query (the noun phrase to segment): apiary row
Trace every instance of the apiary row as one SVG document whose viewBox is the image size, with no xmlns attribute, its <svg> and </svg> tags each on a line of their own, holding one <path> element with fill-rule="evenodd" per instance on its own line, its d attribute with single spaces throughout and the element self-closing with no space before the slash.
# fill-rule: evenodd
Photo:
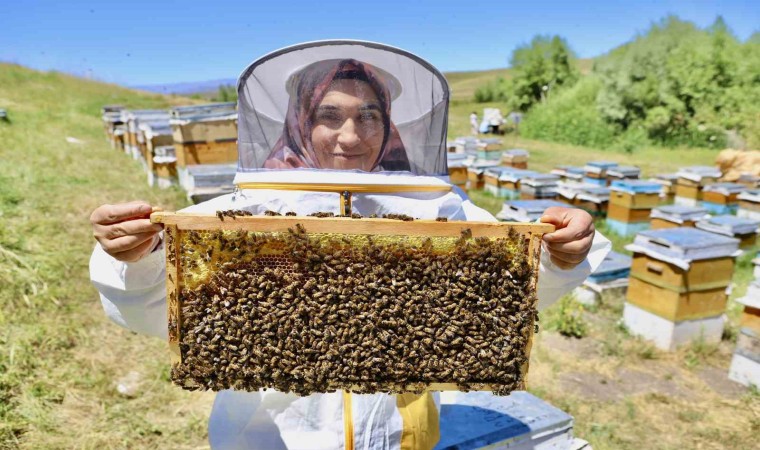
<svg viewBox="0 0 760 450">
<path fill-rule="evenodd" d="M 162 188 L 179 185 L 188 193 L 188 197 L 197 202 L 229 192 L 233 189 L 232 182 L 236 170 L 237 156 L 237 114 L 234 103 L 218 103 L 194 106 L 177 107 L 167 110 L 130 110 L 117 106 L 104 106 L 102 116 L 107 137 L 113 147 L 122 150 L 133 158 L 141 162 L 146 172 L 148 184 Z"/>
<path fill-rule="evenodd" d="M 754 272 L 754 278 L 750 283 L 744 296 L 737 300 L 743 307 L 740 322 L 740 328 L 735 351 L 732 360 L 729 373 L 730 378 L 742 384 L 760 387 L 760 254 L 753 260 Z"/>
</svg>

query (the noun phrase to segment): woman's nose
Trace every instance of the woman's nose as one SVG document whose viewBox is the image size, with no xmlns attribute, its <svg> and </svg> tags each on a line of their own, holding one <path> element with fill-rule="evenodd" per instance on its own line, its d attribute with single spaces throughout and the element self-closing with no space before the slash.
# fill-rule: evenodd
<svg viewBox="0 0 760 450">
<path fill-rule="evenodd" d="M 347 119 L 343 124 L 339 131 L 338 142 L 341 146 L 348 147 L 352 147 L 360 143 L 360 137 L 356 128 L 356 124 L 353 119 Z"/>
</svg>

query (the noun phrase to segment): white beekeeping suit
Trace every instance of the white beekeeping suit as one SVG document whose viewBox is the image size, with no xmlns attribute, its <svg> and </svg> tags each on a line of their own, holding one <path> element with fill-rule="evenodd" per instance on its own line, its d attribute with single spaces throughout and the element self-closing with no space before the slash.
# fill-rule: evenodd
<svg viewBox="0 0 760 450">
<path fill-rule="evenodd" d="M 339 193 L 312 191 L 310 186 L 363 186 L 365 193 L 353 194 L 353 211 L 363 215 L 397 213 L 428 220 L 446 216 L 449 220 L 496 221 L 492 215 L 471 203 L 459 189 L 450 190 L 446 177 L 446 132 L 448 87 L 442 75 L 426 62 L 406 52 L 378 44 L 349 41 L 334 41 L 305 44 L 278 51 L 257 60 L 243 74 L 239 82 L 239 170 L 236 181 L 241 190 L 185 209 L 189 212 L 213 213 L 219 210 L 241 209 L 262 215 L 266 210 L 304 215 L 316 212 L 339 212 Z M 403 449 L 432 448 L 438 440 L 438 394 L 406 395 L 326 393 L 302 397 L 269 390 L 257 392 L 221 391 L 217 395 L 209 422 L 209 441 L 213 449 Z M 106 314 L 117 323 L 136 332 L 167 339 L 167 312 L 165 294 L 164 250 L 159 248 L 137 263 L 124 263 L 110 257 L 98 244 L 90 262 L 91 279 L 99 291 Z M 597 234 L 587 259 L 572 270 L 560 270 L 542 253 L 538 287 L 539 309 L 543 309 L 583 281 L 603 259 L 610 246 L 605 238 Z M 271 189 L 282 184 L 301 183 L 299 190 Z M 405 192 L 404 186 L 424 187 L 418 192 Z M 368 91 L 358 93 L 357 86 Z"/>
</svg>

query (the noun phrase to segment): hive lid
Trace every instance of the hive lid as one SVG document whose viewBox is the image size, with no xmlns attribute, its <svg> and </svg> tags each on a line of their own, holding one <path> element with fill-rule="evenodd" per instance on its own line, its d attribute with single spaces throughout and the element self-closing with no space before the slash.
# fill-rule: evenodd
<svg viewBox="0 0 760 450">
<path fill-rule="evenodd" d="M 441 393 L 440 425 L 441 435 L 435 450 L 490 448 L 542 448 L 540 444 L 559 439 L 570 441 L 573 427 L 573 417 L 525 391 L 516 391 L 508 396 L 496 396 L 487 392 L 472 392 L 466 393 L 447 391 Z"/>
<path fill-rule="evenodd" d="M 743 185 L 744 184 L 725 182 L 727 183 L 716 183 L 705 186 L 703 190 L 705 192 L 716 192 L 723 195 L 727 196 L 733 194 L 737 194 L 747 190 L 747 186 Z"/>
<path fill-rule="evenodd" d="M 592 184 L 585 184 L 580 187 L 577 195 L 579 199 L 584 200 L 588 200 L 593 202 L 608 201 L 610 194 L 610 189 L 607 187 L 591 185 Z"/>
<path fill-rule="evenodd" d="M 151 137 L 172 135 L 172 129 L 167 120 L 165 121 L 152 121 L 146 122 L 140 121 L 138 128 L 145 133 L 145 138 L 151 139 Z"/>
<path fill-rule="evenodd" d="M 705 208 L 696 206 L 674 205 L 668 205 L 659 207 L 653 209 L 649 216 L 652 218 L 659 218 L 673 222 L 682 223 L 687 220 L 694 221 L 700 220 L 709 215 L 708 211 Z"/>
<path fill-rule="evenodd" d="M 484 170 L 487 175 L 499 177 L 502 173 L 519 170 L 511 167 L 497 166 L 493 166 L 495 167 L 489 167 Z"/>
<path fill-rule="evenodd" d="M 760 203 L 760 189 L 752 189 L 743 192 L 739 194 L 737 198 L 741 200 L 744 200 L 755 203 Z"/>
<path fill-rule="evenodd" d="M 108 113 L 119 112 L 125 109 L 123 105 L 119 105 L 116 104 L 112 105 L 104 105 L 101 109 L 102 114 Z"/>
<path fill-rule="evenodd" d="M 553 200 L 514 200 L 505 202 L 505 205 L 509 205 L 513 209 L 523 211 L 530 214 L 543 213 L 547 208 L 554 207 L 568 207 L 568 205 L 564 203 Z"/>
<path fill-rule="evenodd" d="M 600 160 L 598 161 L 591 161 L 586 163 L 586 166 L 595 167 L 600 168 L 607 169 L 618 166 L 618 163 L 613 161 L 606 161 Z"/>
<path fill-rule="evenodd" d="M 753 308 L 760 308 L 760 280 L 755 280 L 748 284 L 747 290 L 745 296 L 735 300 L 739 303 Z"/>
<path fill-rule="evenodd" d="M 513 182 L 517 182 L 537 173 L 537 172 L 529 170 L 519 169 L 514 170 L 502 172 L 499 177 L 499 181 Z"/>
<path fill-rule="evenodd" d="M 522 182 L 524 185 L 538 187 L 556 187 L 559 180 L 559 176 L 554 174 L 549 174 L 535 173 L 529 175 L 525 177 Z"/>
<path fill-rule="evenodd" d="M 659 193 L 661 190 L 661 186 L 659 183 L 642 180 L 617 180 L 612 182 L 611 190 L 630 193 L 634 194 L 639 193 Z"/>
<path fill-rule="evenodd" d="M 592 276 L 601 276 L 617 272 L 620 272 L 630 270 L 632 263 L 632 257 L 624 254 L 613 251 L 610 251 L 598 267 L 592 272 Z"/>
<path fill-rule="evenodd" d="M 737 239 L 689 227 L 672 228 L 642 231 L 636 235 L 634 242 L 625 247 L 628 251 L 643 253 L 653 258 L 669 262 L 688 271 L 690 261 L 723 257 L 736 256 L 738 252 L 739 239 Z"/>
<path fill-rule="evenodd" d="M 529 156 L 529 152 L 527 150 L 523 149 L 510 149 L 505 151 L 502 153 L 506 155 L 517 156 L 524 156 L 528 157 Z"/>
<path fill-rule="evenodd" d="M 607 174 L 611 176 L 622 177 L 638 176 L 642 170 L 636 166 L 617 166 L 608 169 Z"/>
<path fill-rule="evenodd" d="M 236 102 L 226 102 L 224 103 L 215 103 L 199 105 L 184 106 L 171 108 L 170 113 L 172 123 L 179 125 L 194 122 L 231 119 L 233 120 L 237 117 Z"/>
<path fill-rule="evenodd" d="M 730 215 L 720 215 L 704 219 L 696 223 L 696 227 L 710 232 L 717 233 L 728 236 L 742 235 L 747 234 L 756 233 L 760 227 L 760 220 L 746 218 L 742 218 Z"/>
<path fill-rule="evenodd" d="M 710 166 L 690 166 L 678 170 L 676 174 L 679 178 L 684 178 L 692 181 L 699 182 L 705 179 L 718 179 L 722 174 L 718 168 Z"/>
</svg>

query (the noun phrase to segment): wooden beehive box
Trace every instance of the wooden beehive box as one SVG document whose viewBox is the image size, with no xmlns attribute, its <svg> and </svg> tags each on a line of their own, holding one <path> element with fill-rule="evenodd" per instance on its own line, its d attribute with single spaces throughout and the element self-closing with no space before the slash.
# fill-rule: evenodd
<svg viewBox="0 0 760 450">
<path fill-rule="evenodd" d="M 648 222 L 650 217 L 651 209 L 631 209 L 621 206 L 610 201 L 607 212 L 607 218 L 626 223 L 643 222 Z"/>
<path fill-rule="evenodd" d="M 304 394 L 342 389 L 357 392 L 398 392 L 430 390 L 490 390 L 501 394 L 524 388 L 536 312 L 536 285 L 541 236 L 554 228 L 548 224 L 411 221 L 383 219 L 241 216 L 234 217 L 194 214 L 154 213 L 150 219 L 165 226 L 169 342 L 173 360 L 172 379 L 186 389 L 223 389 L 254 390 L 270 388 Z"/>
</svg>

